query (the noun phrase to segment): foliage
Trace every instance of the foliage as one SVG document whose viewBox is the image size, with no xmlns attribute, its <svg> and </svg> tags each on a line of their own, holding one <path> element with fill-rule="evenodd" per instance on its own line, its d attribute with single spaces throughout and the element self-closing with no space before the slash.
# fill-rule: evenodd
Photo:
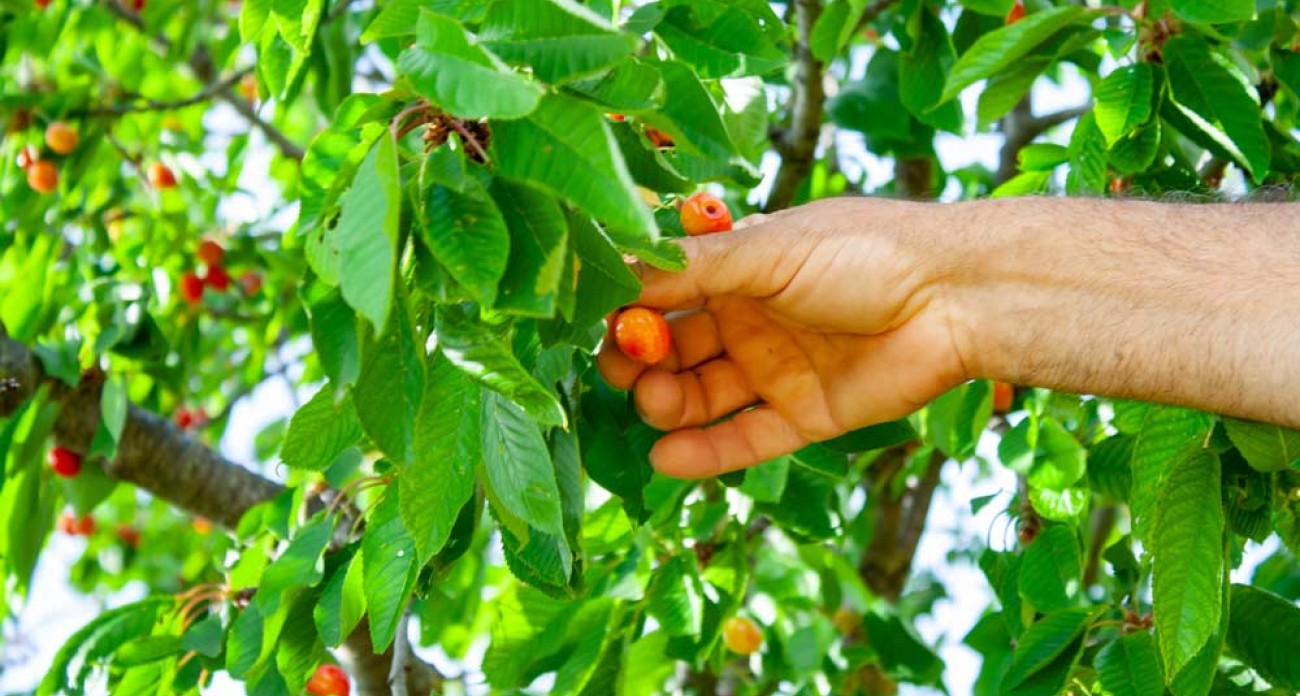
<svg viewBox="0 0 1300 696">
<path fill-rule="evenodd" d="M 8 335 L 33 350 L 51 382 L 0 420 L 1 617 L 20 612 L 61 508 L 97 517 L 71 580 L 87 593 L 143 582 L 151 596 L 99 615 L 66 644 L 37 693 L 77 693 L 106 681 L 116 693 L 193 693 L 217 671 L 246 682 L 250 694 L 297 694 L 313 669 L 360 626 L 378 651 L 409 640 L 480 672 L 495 692 L 594 694 L 818 692 L 892 694 L 898 684 L 941 686 L 946 667 L 916 628 L 939 596 L 971 590 L 901 584 L 917 544 L 897 550 L 883 534 L 906 499 L 929 500 L 947 458 L 1014 472 L 1023 485 L 1008 505 L 1019 541 L 952 550 L 954 562 L 977 559 L 997 600 L 965 640 L 984 659 L 975 694 L 1291 693 L 1300 687 L 1293 647 L 1300 624 L 1300 433 L 1166 407 L 1022 388 L 1011 415 L 994 414 L 987 384 L 967 384 L 902 422 L 878 425 L 719 480 L 686 483 L 653 474 L 646 455 L 657 435 L 593 369 L 605 315 L 638 295 L 626 256 L 669 270 L 682 267 L 674 203 L 706 183 L 739 212 L 750 211 L 771 129 L 788 129 L 802 70 L 832 66 L 826 127 L 859 135 L 870 152 L 907 166 L 934 161 L 937 137 L 1003 126 L 1014 171 L 934 170 L 934 180 L 966 197 L 1048 191 L 1095 195 L 1215 193 L 1229 167 L 1248 188 L 1293 182 L 1300 169 L 1300 30 L 1295 2 L 1152 0 L 1088 6 L 1033 0 L 1024 19 L 1003 25 L 1010 1 L 804 0 L 800 11 L 756 0 L 382 0 L 92 2 L 0 1 L 0 110 L 8 124 L 0 170 L 0 318 Z M 161 414 L 204 409 L 188 437 L 213 445 L 228 431 L 232 406 L 279 378 L 311 398 L 254 436 L 258 470 L 286 485 L 224 534 L 163 501 L 227 494 L 197 478 L 119 484 L 111 464 L 132 429 L 129 404 Z M 102 380 L 100 412 L 82 475 L 59 481 L 42 464 L 68 387 Z M 42 152 L 60 171 L 54 194 L 32 191 L 14 158 L 56 119 L 75 125 L 81 144 L 69 155 Z M 1028 105 L 1033 86 L 1078 73 L 1092 85 L 1093 107 L 1078 118 L 1001 119 Z M 799 202 L 865 188 L 826 149 L 795 196 Z M 737 614 L 759 620 L 764 646 L 748 660 L 727 652 L 720 627 Z M 1228 584 L 1246 541 L 1276 537 L 1282 542 L 1247 584 Z M 869 572 L 880 549 L 903 554 L 903 574 L 888 582 Z M 199 270 L 209 279 L 197 304 L 178 294 L 181 274 Z M 209 267 L 194 258 L 201 239 L 219 240 L 225 259 Z M 173 189 L 145 181 L 155 161 L 180 175 Z M 898 179 L 873 193 L 917 195 Z M 155 418 L 156 438 L 181 437 Z M 957 98 L 978 94 L 973 115 Z M 222 288 L 217 268 L 240 276 Z"/>
</svg>

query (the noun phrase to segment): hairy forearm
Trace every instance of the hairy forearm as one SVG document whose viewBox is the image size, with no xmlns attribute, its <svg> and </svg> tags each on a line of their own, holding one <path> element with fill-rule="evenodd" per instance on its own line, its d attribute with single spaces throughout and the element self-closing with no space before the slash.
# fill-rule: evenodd
<svg viewBox="0 0 1300 696">
<path fill-rule="evenodd" d="M 946 269 L 953 327 L 967 374 L 1063 390 L 1172 403 L 1300 428 L 1300 204 L 1185 205 L 1076 199 L 1019 199 L 950 205 L 954 260 Z"/>
</svg>

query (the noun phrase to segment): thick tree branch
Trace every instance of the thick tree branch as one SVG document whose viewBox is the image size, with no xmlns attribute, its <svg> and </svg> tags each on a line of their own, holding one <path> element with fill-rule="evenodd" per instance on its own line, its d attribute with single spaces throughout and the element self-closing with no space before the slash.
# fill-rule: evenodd
<svg viewBox="0 0 1300 696">
<path fill-rule="evenodd" d="M 925 523 L 946 457 L 936 450 L 931 455 L 926 471 L 917 484 L 904 490 L 897 499 L 882 499 L 875 502 L 872 536 L 859 564 L 859 574 L 871 592 L 893 603 L 900 598 L 910 572 L 915 554 L 925 527 Z M 887 450 L 872 464 L 867 473 L 868 495 L 879 495 L 888 489 L 898 476 L 906 475 L 904 469 L 916 443 L 908 443 Z"/>
<path fill-rule="evenodd" d="M 277 496 L 284 487 L 232 462 L 194 439 L 163 417 L 132 405 L 129 409 L 116 457 L 103 465 L 106 473 L 112 478 L 130 483 L 187 511 L 233 529 L 248 508 Z M 99 425 L 102 376 L 89 372 L 75 389 L 47 376 L 29 347 L 10 338 L 4 326 L 0 323 L 0 418 L 9 416 L 44 385 L 61 409 L 53 427 L 56 440 L 73 451 L 85 453 Z M 365 620 L 337 652 L 355 683 L 357 696 L 388 696 L 394 648 L 375 656 Z M 434 667 L 417 658 L 406 641 L 402 642 L 401 672 L 406 672 L 408 693 L 426 694 L 441 686 L 443 678 Z"/>
<path fill-rule="evenodd" d="M 768 212 L 787 208 L 793 201 L 796 193 L 811 171 L 821 130 L 825 99 L 823 79 L 824 64 L 813 56 L 811 43 L 813 27 L 822 10 L 821 0 L 794 0 L 797 40 L 795 48 L 796 73 L 791 102 L 791 124 L 777 135 L 774 145 L 782 161 L 764 208 Z"/>
<path fill-rule="evenodd" d="M 250 104 L 234 90 L 232 86 L 227 84 L 214 90 L 213 96 L 228 104 L 278 148 L 283 156 L 301 162 L 305 151 L 276 128 L 261 118 Z M 205 84 L 214 85 L 218 80 L 210 55 L 201 47 L 186 60 L 194 74 Z M 148 30 L 139 16 L 128 11 L 113 0 L 110 0 L 103 5 L 108 12 L 117 18 L 129 24 L 142 34 L 148 34 Z M 164 53 L 172 51 L 175 45 L 168 37 L 161 35 L 152 35 L 150 39 L 157 49 Z"/>
</svg>

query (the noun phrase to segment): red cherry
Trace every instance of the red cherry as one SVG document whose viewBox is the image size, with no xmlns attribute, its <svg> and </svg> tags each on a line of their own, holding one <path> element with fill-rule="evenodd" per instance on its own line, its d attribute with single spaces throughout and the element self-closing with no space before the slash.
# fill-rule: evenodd
<svg viewBox="0 0 1300 696">
<path fill-rule="evenodd" d="M 624 122 L 626 117 L 622 114 L 616 113 L 610 113 L 606 116 L 614 121 L 619 122 Z"/>
<path fill-rule="evenodd" d="M 82 459 L 79 455 L 64 447 L 56 446 L 49 451 L 48 462 L 52 470 L 62 478 L 71 478 L 76 476 L 80 473 L 82 466 Z"/>
<path fill-rule="evenodd" d="M 75 521 L 74 531 L 75 535 L 90 536 L 95 533 L 97 526 L 94 518 L 90 515 L 86 515 Z"/>
<path fill-rule="evenodd" d="M 183 300 L 189 304 L 194 305 L 198 305 L 202 300 L 204 288 L 204 281 L 192 272 L 187 272 L 181 276 L 179 284 L 179 291 Z"/>
<path fill-rule="evenodd" d="M 238 282 L 244 295 L 250 297 L 256 295 L 261 289 L 263 285 L 263 279 L 260 273 L 250 270 L 246 270 L 239 277 Z"/>
<path fill-rule="evenodd" d="M 709 193 L 701 192 L 690 196 L 684 203 L 680 211 L 680 218 L 683 229 L 690 235 L 694 236 L 728 231 L 732 230 L 733 222 L 731 212 L 724 202 Z"/>
<path fill-rule="evenodd" d="M 662 314 L 657 311 L 642 307 L 632 307 L 620 313 L 615 320 L 613 332 L 615 340 L 620 350 L 629 357 L 649 365 L 657 364 L 667 357 L 672 348 L 672 338 L 668 324 Z"/>
<path fill-rule="evenodd" d="M 350 690 L 350 684 L 346 672 L 336 665 L 330 664 L 318 666 L 306 686 L 306 691 L 313 696 L 349 696 Z"/>
<path fill-rule="evenodd" d="M 672 137 L 666 133 L 655 128 L 648 126 L 645 129 L 646 135 L 656 148 L 665 148 L 674 146 L 674 141 Z"/>
<path fill-rule="evenodd" d="M 196 252 L 196 257 L 202 262 L 210 268 L 220 266 L 224 258 L 225 250 L 222 246 L 213 240 L 205 239 L 200 244 Z"/>
<path fill-rule="evenodd" d="M 48 7 L 52 0 L 33 0 L 37 8 L 42 9 Z"/>
<path fill-rule="evenodd" d="M 177 184 L 177 180 L 173 171 L 163 163 L 159 162 L 152 162 L 147 169 L 147 178 L 150 184 L 156 188 L 161 189 L 168 189 L 175 188 Z"/>
<path fill-rule="evenodd" d="M 1006 16 L 1005 21 L 1005 25 L 1009 26 L 1019 21 L 1024 18 L 1026 10 L 1023 0 L 1016 0 L 1012 7 Z"/>
<path fill-rule="evenodd" d="M 71 512 L 63 512 L 60 517 L 57 524 L 58 530 L 63 534 L 71 536 L 76 534 L 77 524 L 77 519 Z"/>
<path fill-rule="evenodd" d="M 140 531 L 133 526 L 128 524 L 122 524 L 117 527 L 116 532 L 117 539 L 125 545 L 132 548 L 139 548 L 141 537 Z"/>
<path fill-rule="evenodd" d="M 225 292 L 230 288 L 231 280 L 229 274 L 224 267 L 218 265 L 211 267 L 202 281 L 208 286 L 219 292 Z"/>
<path fill-rule="evenodd" d="M 1015 389 L 1013 385 L 1005 382 L 995 381 L 993 384 L 993 409 L 995 413 L 1006 413 L 1010 411 L 1013 404 L 1015 393 Z"/>
</svg>

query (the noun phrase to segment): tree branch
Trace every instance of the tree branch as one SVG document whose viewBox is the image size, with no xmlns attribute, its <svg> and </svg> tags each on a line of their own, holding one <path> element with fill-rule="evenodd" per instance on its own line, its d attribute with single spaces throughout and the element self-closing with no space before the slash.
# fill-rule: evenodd
<svg viewBox="0 0 1300 696">
<path fill-rule="evenodd" d="M 1094 107 L 1091 103 L 1036 117 L 1032 110 L 1032 97 L 1027 93 L 1008 114 L 1001 119 L 1001 129 L 1005 138 L 999 157 L 999 167 L 996 174 L 995 186 L 1004 183 L 1014 177 L 1019 169 L 1019 153 L 1026 146 L 1049 129 L 1085 114 Z"/>
<path fill-rule="evenodd" d="M 408 696 L 407 658 L 410 654 L 409 637 L 409 607 L 403 613 L 396 628 L 394 643 L 394 655 L 390 665 L 387 684 L 391 691 L 392 696 Z"/>
<path fill-rule="evenodd" d="M 180 109 L 213 99 L 223 91 L 231 89 L 245 77 L 253 72 L 253 68 L 244 68 L 219 81 L 211 83 L 201 91 L 188 98 L 170 101 L 161 101 L 146 99 L 141 103 L 133 103 L 119 104 L 114 106 L 89 109 L 81 109 L 70 112 L 70 116 L 74 117 L 122 115 L 132 113 L 155 111 L 170 111 Z"/>
<path fill-rule="evenodd" d="M 248 102 L 235 92 L 231 85 L 224 85 L 214 90 L 213 96 L 228 104 L 278 148 L 283 156 L 301 162 L 305 151 L 276 128 L 262 119 Z M 186 61 L 197 78 L 206 84 L 213 85 L 217 80 L 211 58 L 201 46 Z M 138 15 L 130 12 L 112 0 L 103 4 L 104 8 L 115 17 L 129 24 L 142 34 L 149 34 L 146 27 Z M 150 35 L 150 41 L 163 53 L 169 52 L 174 48 L 174 44 L 168 37 L 161 35 Z"/>
<path fill-rule="evenodd" d="M 895 500 L 881 498 L 874 505 L 872 535 L 859 564 L 859 575 L 873 593 L 893 603 L 901 597 L 922 535 L 934 493 L 938 486 L 946 456 L 936 450 L 932 453 L 925 473 L 916 485 L 907 489 Z M 905 475 L 905 466 L 917 443 L 907 443 L 887 450 L 867 470 L 868 495 L 880 495 L 892 485 L 898 476 Z"/>
<path fill-rule="evenodd" d="M 797 66 L 791 106 L 791 125 L 774 138 L 774 146 L 782 160 L 764 210 L 769 212 L 786 208 L 792 203 L 799 188 L 811 171 L 821 130 L 825 99 L 823 80 L 824 64 L 813 56 L 811 44 L 813 27 L 822 10 L 821 0 L 794 0 L 797 30 L 797 42 L 795 48 Z"/>
<path fill-rule="evenodd" d="M 283 492 L 284 487 L 228 460 L 215 451 L 193 439 L 167 419 L 133 405 L 129 409 L 115 458 L 103 464 L 107 476 L 132 484 L 191 513 L 233 529 L 248 509 Z M 75 389 L 45 374 L 37 358 L 27 346 L 10 338 L 4 326 L 0 323 L 0 418 L 9 416 L 44 385 L 61 408 L 54 425 L 54 437 L 61 444 L 81 454 L 87 451 L 99 424 L 102 374 L 88 372 Z M 394 648 L 375 656 L 367 621 L 363 621 L 337 652 L 355 683 L 357 696 L 388 696 Z M 401 658 L 409 692 L 424 695 L 441 686 L 444 678 L 435 668 L 415 656 L 408 642 L 404 640 Z"/>
</svg>

